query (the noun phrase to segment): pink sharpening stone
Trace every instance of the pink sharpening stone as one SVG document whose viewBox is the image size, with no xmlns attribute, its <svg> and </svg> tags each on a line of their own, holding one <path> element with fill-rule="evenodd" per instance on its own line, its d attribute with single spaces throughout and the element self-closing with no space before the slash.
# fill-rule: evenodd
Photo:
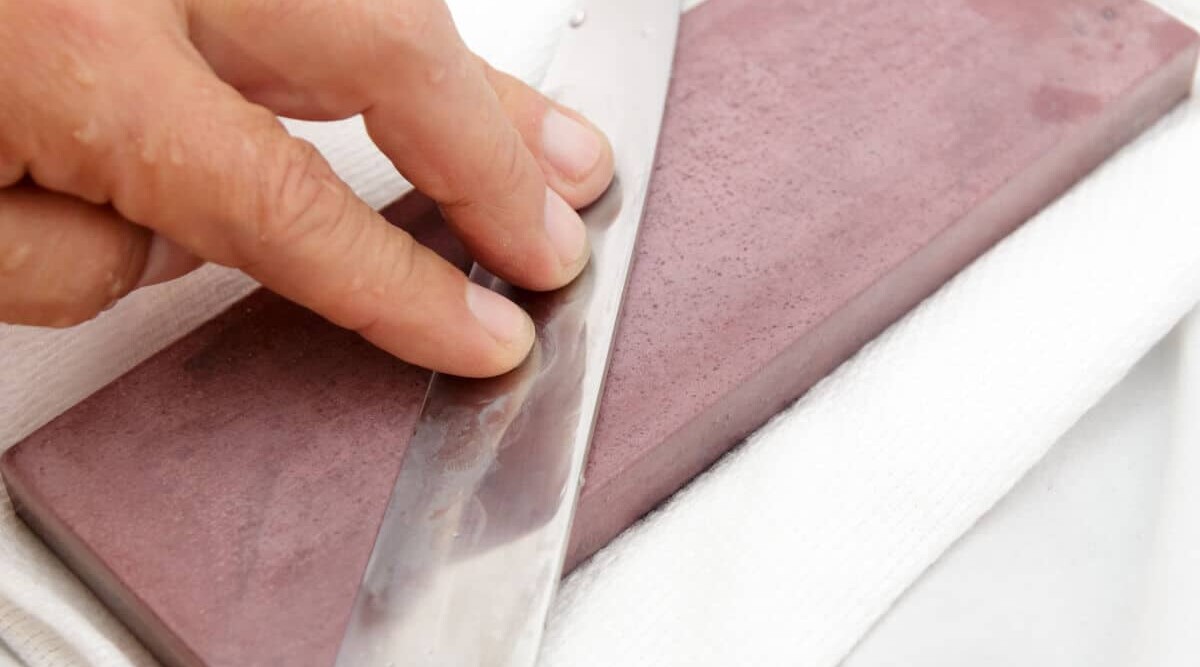
<svg viewBox="0 0 1200 667">
<path fill-rule="evenodd" d="M 570 566 L 587 556 L 648 511 L 1187 94 L 1198 48 L 1195 34 L 1145 3 L 1127 0 L 945 0 L 936 3 L 800 0 L 713 0 L 685 16 L 656 170 L 573 534 Z M 158 656 L 171 665 L 330 665 L 429 377 L 267 292 L 258 292 L 41 429 L 4 456 L 2 470 L 19 512 Z M 394 212 L 417 235 L 462 262 L 466 258 L 430 214 Z"/>
</svg>

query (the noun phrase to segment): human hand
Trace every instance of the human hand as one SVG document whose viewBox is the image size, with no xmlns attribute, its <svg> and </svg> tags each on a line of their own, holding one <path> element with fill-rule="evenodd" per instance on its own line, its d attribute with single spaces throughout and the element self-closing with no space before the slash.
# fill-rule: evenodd
<svg viewBox="0 0 1200 667">
<path fill-rule="evenodd" d="M 457 375 L 486 376 L 505 372 L 525 358 L 534 338 L 529 317 L 504 297 L 469 283 L 461 272 L 385 220 L 353 194 L 311 145 L 288 135 L 275 116 L 329 121 L 361 114 L 373 140 L 416 187 L 439 203 L 450 226 L 482 265 L 511 283 L 534 290 L 555 289 L 574 279 L 589 259 L 585 229 L 574 210 L 599 197 L 613 176 L 612 148 L 593 126 L 514 79 L 493 70 L 464 47 L 442 0 L 127 0 L 99 5 L 87 0 L 0 0 L 0 321 L 65 327 L 90 319 L 133 289 L 178 277 L 206 261 L 239 268 L 269 287 L 409 362 Z"/>
</svg>

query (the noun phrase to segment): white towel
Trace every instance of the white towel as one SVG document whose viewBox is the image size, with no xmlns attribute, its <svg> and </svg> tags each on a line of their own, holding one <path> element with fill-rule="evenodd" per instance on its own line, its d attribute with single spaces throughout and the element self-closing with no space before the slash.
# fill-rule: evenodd
<svg viewBox="0 0 1200 667">
<path fill-rule="evenodd" d="M 775 664 L 834 665 L 909 584 L 1011 486 L 1200 296 L 1200 119 L 1200 105 L 1193 103 L 1156 128 L 952 282 L 666 506 L 616 541 L 569 579 L 555 607 L 542 662 L 547 665 L 630 664 L 690 665 Z M 0 327 L 0 446 L 4 448 L 249 291 L 253 283 L 231 272 L 211 267 L 181 282 L 144 290 L 92 323 L 67 331 Z M 140 665 L 154 662 L 68 571 L 15 519 L 5 496 L 0 495 L 0 662 L 8 652 L 33 665 Z M 499 65 L 533 82 L 540 76 L 572 1 L 537 0 L 509 3 L 463 0 L 451 3 L 467 42 Z M 357 121 L 336 124 L 292 123 L 291 128 L 320 146 L 339 172 L 369 203 L 381 207 L 408 187 L 365 141 Z M 1173 0 L 1174 9 L 1198 13 L 1193 0 Z"/>
<path fill-rule="evenodd" d="M 905 592 L 846 658 L 839 667 L 893 667 L 900 664 L 927 667 L 1058 667 L 1194 667 L 1200 643 L 1194 628 L 1200 601 L 1196 588 L 1196 491 L 1200 473 L 1196 430 L 1188 440 L 1187 420 L 1198 426 L 1196 395 L 1187 395 L 1188 384 L 1200 380 L 1200 367 L 1186 360 L 1200 352 L 1200 338 L 1181 325 L 1138 362 L 1126 377 L 1064 435 L 1023 479 Z M 1200 311 L 1193 311 L 1192 324 L 1200 324 Z"/>
</svg>

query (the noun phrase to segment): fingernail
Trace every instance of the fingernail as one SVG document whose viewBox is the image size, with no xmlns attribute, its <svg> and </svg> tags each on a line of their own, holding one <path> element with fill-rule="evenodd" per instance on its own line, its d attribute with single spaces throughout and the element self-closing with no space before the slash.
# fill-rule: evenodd
<svg viewBox="0 0 1200 667">
<path fill-rule="evenodd" d="M 579 214 L 554 191 L 547 188 L 545 201 L 544 224 L 550 240 L 558 255 L 563 266 L 570 267 L 579 263 L 588 253 L 588 241 L 586 228 Z"/>
<path fill-rule="evenodd" d="M 477 320 L 492 336 L 505 345 L 515 346 L 526 344 L 531 335 L 532 323 L 528 316 L 515 304 L 503 296 L 477 284 L 468 282 L 466 298 L 469 309 Z"/>
<path fill-rule="evenodd" d="M 592 172 L 601 158 L 603 147 L 602 141 L 595 131 L 556 109 L 551 108 L 544 117 L 542 132 L 543 150 L 546 157 L 553 166 L 566 177 L 574 181 L 582 180 Z"/>
</svg>

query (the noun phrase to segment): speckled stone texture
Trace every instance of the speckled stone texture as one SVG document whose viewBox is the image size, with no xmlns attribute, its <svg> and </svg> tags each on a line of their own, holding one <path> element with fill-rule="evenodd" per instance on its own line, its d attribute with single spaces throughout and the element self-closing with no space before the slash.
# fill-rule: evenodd
<svg viewBox="0 0 1200 667">
<path fill-rule="evenodd" d="M 1196 36 L 1146 4 L 1119 0 L 951 0 L 936 3 L 713 0 L 685 16 L 656 172 L 573 534 L 571 564 L 588 555 L 666 497 L 1185 95 L 1196 55 Z M 428 377 L 270 294 L 258 293 L 34 434 L 3 458 L 3 472 L 21 513 L 166 662 L 181 665 L 329 665 Z M 462 251 L 408 201 L 407 225 L 461 262 Z"/>
<path fill-rule="evenodd" d="M 744 2 L 714 0 L 684 18 L 656 173 L 595 438 L 571 561 L 593 552 L 797 396 L 1003 235 L 1010 231 L 1187 94 L 1196 56 L 1195 34 L 1142 1 L 1056 0 L 956 0 L 934 3 L 767 0 Z"/>
<path fill-rule="evenodd" d="M 428 383 L 430 373 L 395 360 L 358 337 L 265 290 L 258 291 L 64 414 L 4 455 L 0 468 L 18 512 L 164 662 L 174 665 L 330 665 Z M 461 267 L 469 266 L 465 250 L 445 229 L 428 199 L 409 197 L 390 207 L 386 215 Z"/>
</svg>

